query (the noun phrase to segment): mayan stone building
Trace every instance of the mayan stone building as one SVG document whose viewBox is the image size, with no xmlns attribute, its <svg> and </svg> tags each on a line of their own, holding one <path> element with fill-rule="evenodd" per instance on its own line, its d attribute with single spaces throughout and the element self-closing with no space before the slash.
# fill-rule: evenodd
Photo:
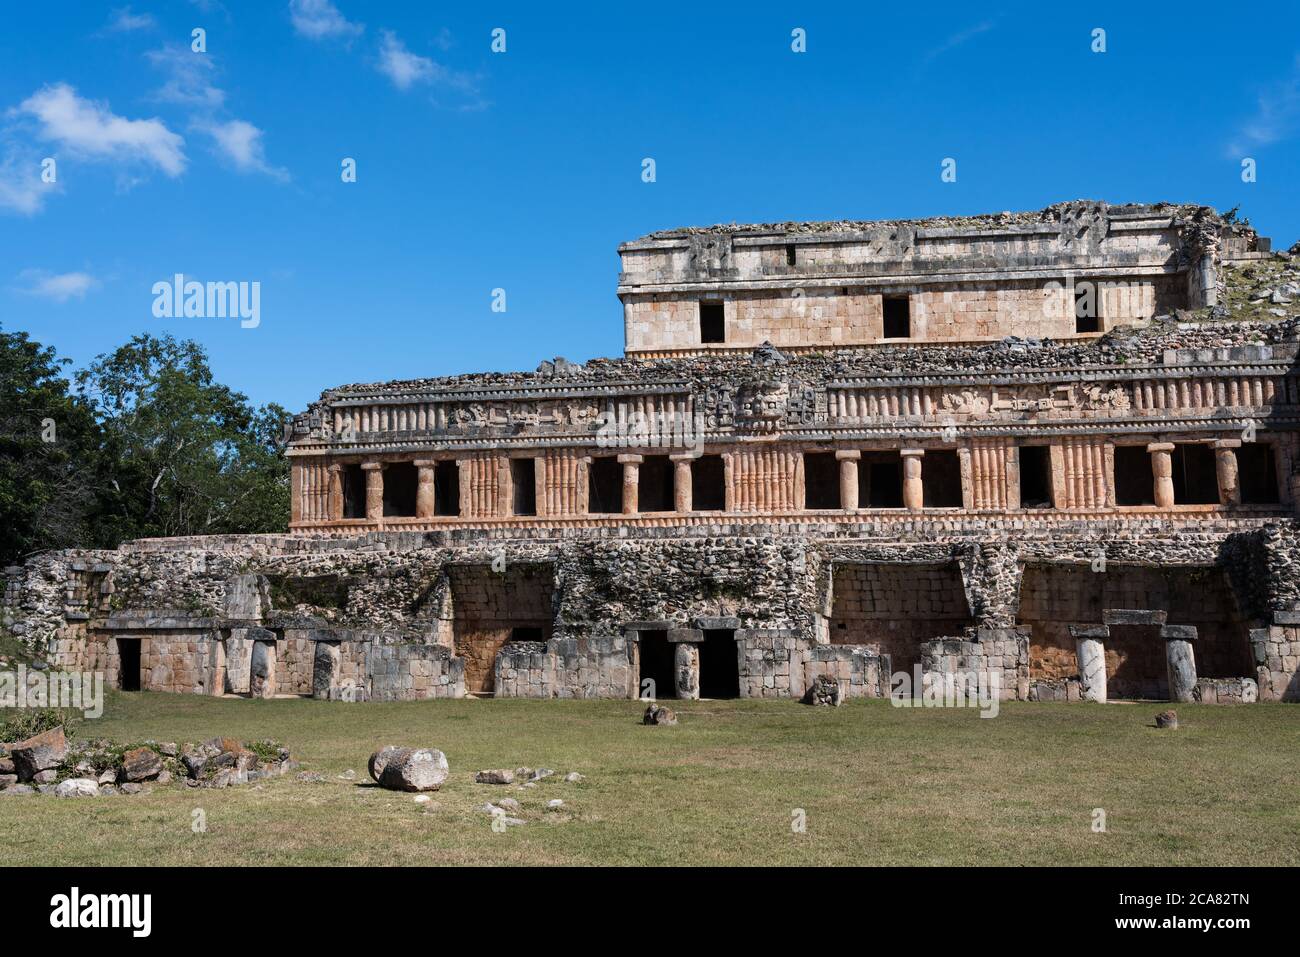
<svg viewBox="0 0 1300 957">
<path fill-rule="evenodd" d="M 1126 697 L 1221 702 L 1300 699 L 1300 538 L 1296 535 L 1300 255 L 1275 251 L 1248 226 L 1205 207 L 1073 202 L 1030 213 L 909 221 L 719 226 L 658 232 L 619 247 L 626 356 L 577 365 L 557 358 L 531 371 L 335 387 L 295 420 L 290 438 L 293 518 L 285 535 L 132 542 L 114 551 L 47 553 L 7 572 L 3 622 L 58 667 L 104 670 L 121 688 L 373 700 L 452 696 L 637 697 L 651 680 L 657 697 L 800 697 L 820 675 L 835 678 L 846 696 L 886 696 L 895 671 L 997 673 L 1004 698 L 1064 701 Z"/>
</svg>

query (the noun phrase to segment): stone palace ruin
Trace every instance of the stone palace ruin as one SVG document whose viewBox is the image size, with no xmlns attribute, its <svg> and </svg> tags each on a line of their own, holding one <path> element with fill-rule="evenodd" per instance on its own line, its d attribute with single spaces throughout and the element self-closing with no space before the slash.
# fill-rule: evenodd
<svg viewBox="0 0 1300 957">
<path fill-rule="evenodd" d="M 844 696 L 886 696 L 894 672 L 996 671 L 1004 698 L 1045 701 L 1141 698 L 1224 703 L 1300 699 L 1300 542 L 1296 524 L 1300 415 L 1300 254 L 1276 252 L 1248 226 L 1205 207 L 1071 202 L 1036 212 L 910 221 L 719 226 L 658 232 L 619 247 L 626 356 L 575 364 L 556 358 L 533 371 L 343 386 L 326 392 L 291 427 L 292 519 L 286 534 L 132 542 L 112 551 L 47 552 L 6 573 L 2 622 L 54 667 L 102 671 L 121 689 L 382 701 L 472 695 L 637 698 L 652 680 L 657 697 L 799 697 L 822 675 L 837 680 Z"/>
</svg>

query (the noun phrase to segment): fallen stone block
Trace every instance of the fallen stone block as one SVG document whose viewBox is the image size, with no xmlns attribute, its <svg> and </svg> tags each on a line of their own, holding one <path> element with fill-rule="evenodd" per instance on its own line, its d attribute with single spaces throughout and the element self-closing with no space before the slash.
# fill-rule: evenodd
<svg viewBox="0 0 1300 957">
<path fill-rule="evenodd" d="M 33 780 L 38 773 L 58 767 L 67 757 L 67 744 L 63 728 L 59 726 L 43 732 L 17 744 L 12 748 L 11 757 L 15 768 L 15 772 L 22 781 Z"/>
<path fill-rule="evenodd" d="M 380 786 L 391 790 L 414 791 L 437 790 L 449 775 L 449 767 L 445 754 L 435 749 L 404 749 L 388 756 L 379 780 Z"/>
<path fill-rule="evenodd" d="M 489 769 L 476 772 L 475 779 L 475 783 L 495 785 L 508 785 L 513 783 L 515 779 L 514 772 L 506 769 Z"/>
</svg>

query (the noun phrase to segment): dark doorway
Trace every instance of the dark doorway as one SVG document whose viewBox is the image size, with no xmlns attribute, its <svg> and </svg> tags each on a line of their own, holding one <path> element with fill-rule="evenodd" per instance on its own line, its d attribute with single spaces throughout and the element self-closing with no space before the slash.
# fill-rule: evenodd
<svg viewBox="0 0 1300 957">
<path fill-rule="evenodd" d="M 1171 456 L 1175 504 L 1217 504 L 1219 499 L 1215 453 L 1209 444 L 1176 444 Z"/>
<path fill-rule="evenodd" d="M 668 642 L 666 630 L 639 632 L 639 697 L 659 699 L 664 698 L 675 698 L 675 648 Z"/>
<path fill-rule="evenodd" d="M 864 452 L 859 465 L 859 505 L 871 508 L 903 508 L 901 455 L 897 452 Z"/>
<path fill-rule="evenodd" d="M 882 302 L 883 310 L 883 339 L 903 339 L 910 338 L 910 297 L 884 297 Z"/>
<path fill-rule="evenodd" d="M 706 455 L 696 459 L 691 463 L 692 511 L 722 511 L 725 507 L 725 469 L 722 457 L 718 455 Z"/>
<path fill-rule="evenodd" d="M 929 508 L 962 507 L 961 473 L 959 459 L 956 450 L 932 450 L 926 452 L 922 462 L 923 506 Z"/>
<path fill-rule="evenodd" d="M 342 472 L 343 504 L 343 519 L 353 519 L 366 518 L 366 474 L 359 464 L 345 465 Z"/>
<path fill-rule="evenodd" d="M 1076 284 L 1074 293 L 1075 305 L 1075 325 L 1077 334 L 1095 333 L 1100 331 L 1100 287 L 1094 283 L 1086 281 Z"/>
<path fill-rule="evenodd" d="M 673 466 L 668 456 L 664 455 L 644 456 L 639 469 L 638 504 L 638 512 L 670 512 L 674 510 Z"/>
<path fill-rule="evenodd" d="M 702 301 L 698 303 L 699 310 L 700 342 L 706 344 L 725 343 L 725 311 L 723 302 L 710 302 Z"/>
<path fill-rule="evenodd" d="M 1130 446 L 1116 446 L 1114 460 L 1116 505 L 1121 506 L 1137 506 L 1154 504 L 1154 479 L 1150 455 L 1145 446 L 1134 445 Z"/>
<path fill-rule="evenodd" d="M 594 514 L 614 514 L 621 513 L 623 506 L 623 466 L 618 462 L 616 457 L 593 458 L 588 469 L 588 512 Z"/>
<path fill-rule="evenodd" d="M 413 463 L 394 463 L 384 467 L 383 500 L 383 512 L 384 516 L 410 517 L 416 515 L 416 497 L 418 481 L 418 471 Z"/>
<path fill-rule="evenodd" d="M 1236 450 L 1242 504 L 1276 504 L 1279 500 L 1276 461 L 1273 447 L 1270 443 L 1256 442 L 1244 444 Z"/>
<path fill-rule="evenodd" d="M 1105 643 L 1108 678 L 1108 696 L 1119 699 L 1135 699 L 1168 700 L 1167 656 L 1164 640 L 1160 635 L 1160 627 L 1156 625 L 1112 625 Z"/>
<path fill-rule="evenodd" d="M 543 642 L 546 640 L 544 630 L 540 627 L 515 627 L 510 630 L 509 642 Z"/>
<path fill-rule="evenodd" d="M 435 516 L 456 516 L 460 515 L 459 476 L 459 468 L 455 460 L 441 460 L 435 464 Z"/>
<path fill-rule="evenodd" d="M 124 639 L 118 638 L 117 642 L 119 661 L 119 683 L 122 691 L 141 691 L 140 639 Z"/>
<path fill-rule="evenodd" d="M 1051 482 L 1050 448 L 1046 446 L 1022 446 L 1019 450 L 1020 503 L 1022 508 L 1049 508 L 1053 506 Z"/>
<path fill-rule="evenodd" d="M 523 516 L 536 515 L 536 464 L 534 458 L 511 458 L 510 463 L 512 490 L 512 510 L 514 515 Z"/>
<path fill-rule="evenodd" d="M 840 508 L 839 481 L 839 465 L 834 453 L 817 453 L 805 452 L 804 457 L 805 499 L 805 508 L 812 510 L 831 510 Z"/>
<path fill-rule="evenodd" d="M 700 697 L 715 699 L 739 697 L 739 665 L 738 652 L 734 630 L 704 630 L 704 641 L 699 645 L 700 665 Z"/>
</svg>

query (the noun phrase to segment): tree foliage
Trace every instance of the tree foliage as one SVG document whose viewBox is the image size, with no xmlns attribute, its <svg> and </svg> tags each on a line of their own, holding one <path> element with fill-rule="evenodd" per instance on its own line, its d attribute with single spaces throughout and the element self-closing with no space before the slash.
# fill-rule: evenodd
<svg viewBox="0 0 1300 957">
<path fill-rule="evenodd" d="M 125 540 L 143 537 L 279 531 L 287 526 L 289 497 L 288 461 L 282 455 L 282 438 L 288 415 L 279 405 L 252 406 L 245 396 L 215 381 L 204 350 L 195 342 L 143 335 L 98 358 L 75 376 L 75 390 L 58 372 L 66 362 L 21 334 L 0 335 L 0 518 L 0 560 L 11 561 L 40 548 L 74 546 L 113 547 Z M 57 440 L 43 442 L 40 424 L 55 422 Z"/>
</svg>

